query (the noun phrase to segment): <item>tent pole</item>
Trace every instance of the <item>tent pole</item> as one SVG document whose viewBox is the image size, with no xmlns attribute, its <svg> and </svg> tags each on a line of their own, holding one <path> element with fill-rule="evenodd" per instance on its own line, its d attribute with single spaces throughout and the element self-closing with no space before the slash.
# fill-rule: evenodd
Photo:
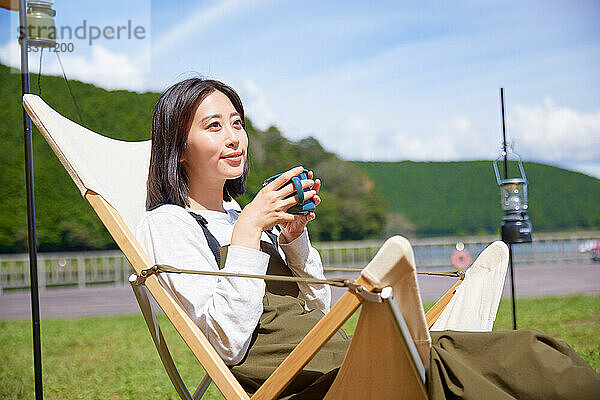
<svg viewBox="0 0 600 400">
<path fill-rule="evenodd" d="M 30 280 L 31 298 L 33 341 L 35 388 L 36 400 L 43 400 L 41 343 L 39 303 L 37 260 L 37 245 L 36 240 L 34 186 L 31 121 L 24 108 L 23 109 L 24 144 L 25 152 L 25 165 L 27 196 L 28 240 L 30 268 Z M 30 92 L 30 87 L 28 61 L 28 44 L 27 33 L 26 4 L 25 0 L 19 0 L 19 23 L 20 29 L 19 38 L 21 54 L 21 69 L 22 91 L 23 95 Z"/>
<path fill-rule="evenodd" d="M 511 293 L 512 309 L 513 329 L 517 331 L 516 303 L 515 305 L 515 281 L 513 264 L 512 249 L 512 244 L 510 243 L 508 244 L 509 250 L 509 264 L 511 279 Z M 504 178 L 508 180 L 508 167 L 507 148 L 506 131 L 505 116 L 504 101 L 503 88 L 500 88 L 501 107 L 502 123 L 503 146 L 504 168 Z"/>
</svg>

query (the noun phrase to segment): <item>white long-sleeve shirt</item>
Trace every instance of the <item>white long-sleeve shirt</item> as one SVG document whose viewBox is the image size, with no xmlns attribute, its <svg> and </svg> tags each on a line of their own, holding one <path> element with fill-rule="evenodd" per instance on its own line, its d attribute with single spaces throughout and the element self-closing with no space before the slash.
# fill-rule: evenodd
<svg viewBox="0 0 600 400">
<path fill-rule="evenodd" d="M 261 279 L 218 277 L 189 274 L 163 274 L 159 276 L 165 286 L 171 290 L 193 320 L 200 328 L 225 362 L 230 365 L 236 365 L 247 352 L 253 332 L 263 311 L 262 300 L 265 293 L 265 282 Z M 174 205 L 163 205 L 151 211 L 146 212 L 136 230 L 137 238 L 155 264 L 165 264 L 180 268 L 210 271 L 219 270 L 201 227 L 185 208 Z M 312 277 L 324 279 L 323 268 L 319 254 L 310 244 L 306 229 L 302 235 L 289 244 L 280 244 L 280 253 L 294 274 L 300 277 Z M 266 274 L 270 256 L 258 250 L 240 246 L 229 246 L 223 271 L 233 273 Z M 233 228 L 238 216 L 235 211 L 230 210 L 225 213 L 207 210 L 189 210 L 204 217 L 208 222 L 208 228 L 222 246 L 230 245 Z M 320 309 L 325 313 L 330 309 L 331 291 L 328 285 L 315 285 L 298 283 L 308 309 Z M 270 242 L 268 236 L 263 232 L 261 240 Z"/>
</svg>

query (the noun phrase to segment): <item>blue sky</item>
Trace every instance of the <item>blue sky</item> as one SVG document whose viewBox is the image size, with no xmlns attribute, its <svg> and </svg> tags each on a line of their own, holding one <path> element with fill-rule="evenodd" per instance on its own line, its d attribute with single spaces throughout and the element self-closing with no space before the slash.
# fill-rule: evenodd
<svg viewBox="0 0 600 400">
<path fill-rule="evenodd" d="M 75 52 L 61 54 L 68 76 L 111 89 L 150 90 L 161 91 L 174 82 L 197 74 L 226 81 L 241 93 L 248 116 L 262 129 L 275 124 L 293 141 L 312 134 L 330 151 L 351 160 L 455 160 L 488 159 L 499 156 L 501 131 L 498 88 L 504 86 L 509 136 L 523 159 L 544 162 L 600 176 L 600 1 L 456 1 L 452 2 L 276 1 L 55 1 L 57 25 L 79 26 L 82 20 L 100 27 L 125 23 L 129 19 L 147 30 L 144 40 L 95 40 L 91 46 L 86 40 L 74 40 Z M 16 13 L 0 10 L 0 26 L 9 27 L 0 31 L 0 62 L 17 65 Z M 43 72 L 59 74 L 55 55 L 44 55 Z M 31 69 L 37 71 L 40 55 L 31 54 Z"/>
</svg>

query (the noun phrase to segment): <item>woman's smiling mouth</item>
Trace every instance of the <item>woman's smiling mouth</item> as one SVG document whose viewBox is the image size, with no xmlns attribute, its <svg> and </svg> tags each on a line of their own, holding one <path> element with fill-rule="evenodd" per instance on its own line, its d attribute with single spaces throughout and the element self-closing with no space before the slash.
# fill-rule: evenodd
<svg viewBox="0 0 600 400">
<path fill-rule="evenodd" d="M 228 154 L 221 157 L 221 159 L 222 159 L 233 162 L 241 162 L 242 158 L 242 152 L 234 152 L 229 154 Z"/>
</svg>

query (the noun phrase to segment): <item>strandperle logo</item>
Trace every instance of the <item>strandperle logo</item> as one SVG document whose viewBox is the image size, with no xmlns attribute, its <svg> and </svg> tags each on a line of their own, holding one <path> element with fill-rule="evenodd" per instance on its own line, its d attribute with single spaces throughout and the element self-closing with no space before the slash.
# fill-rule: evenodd
<svg viewBox="0 0 600 400">
<path fill-rule="evenodd" d="M 68 25 L 58 27 L 50 26 L 27 26 L 27 38 L 46 37 L 56 40 L 65 41 L 76 39 L 83 40 L 87 40 L 90 47 L 95 40 L 103 39 L 110 40 L 144 40 L 147 36 L 146 28 L 142 25 L 136 25 L 131 19 L 127 20 L 127 24 L 111 26 L 113 25 L 99 26 L 90 24 L 84 19 L 81 24 L 75 27 Z M 19 27 L 19 33 L 22 33 L 24 27 Z"/>
</svg>

